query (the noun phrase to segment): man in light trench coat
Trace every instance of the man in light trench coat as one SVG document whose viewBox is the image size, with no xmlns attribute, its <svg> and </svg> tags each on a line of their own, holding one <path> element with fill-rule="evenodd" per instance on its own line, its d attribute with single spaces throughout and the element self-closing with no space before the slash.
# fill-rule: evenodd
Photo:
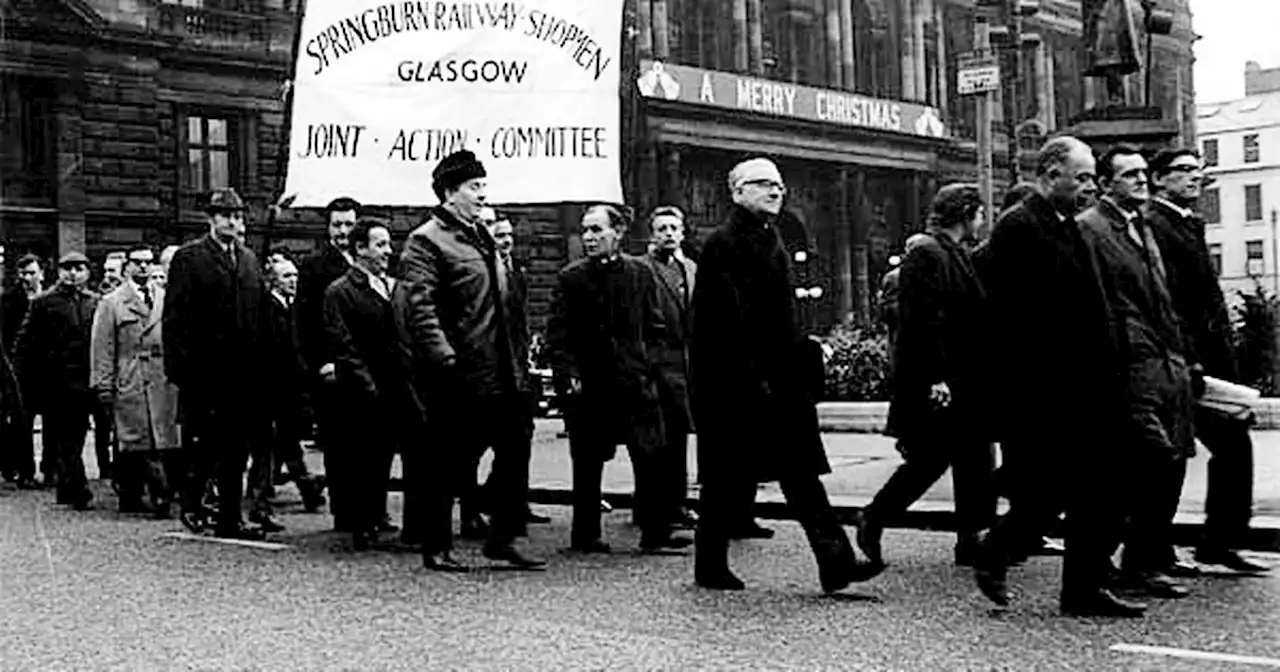
<svg viewBox="0 0 1280 672">
<path fill-rule="evenodd" d="M 143 503 L 144 486 L 150 496 L 152 513 L 158 518 L 169 518 L 173 491 L 168 475 L 182 471 L 173 462 L 181 452 L 177 416 L 177 387 L 169 382 L 164 372 L 162 342 L 163 289 L 148 281 L 154 254 L 149 249 L 140 248 L 129 252 L 124 269 L 125 280 L 99 301 L 94 317 L 90 354 L 90 387 L 95 393 L 105 416 L 113 419 L 119 443 L 119 461 L 114 476 L 119 484 L 121 513 L 141 513 L 149 511 Z"/>
</svg>

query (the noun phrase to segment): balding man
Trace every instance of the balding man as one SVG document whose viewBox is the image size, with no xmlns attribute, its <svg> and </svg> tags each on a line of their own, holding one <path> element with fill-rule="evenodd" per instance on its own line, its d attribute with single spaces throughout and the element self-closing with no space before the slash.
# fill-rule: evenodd
<svg viewBox="0 0 1280 672">
<path fill-rule="evenodd" d="M 1143 606 L 1120 599 L 1108 587 L 1112 567 L 1108 558 L 1118 532 L 1113 512 L 1119 507 L 1108 501 L 1110 459 L 1105 451 L 1119 433 L 1119 405 L 1109 320 L 1101 277 L 1075 222 L 1076 213 L 1097 199 L 1096 162 L 1091 147 L 1067 135 L 1046 142 L 1039 155 L 1037 190 L 1002 215 L 992 235 L 989 294 L 994 312 L 996 367 L 1002 392 L 999 398 L 998 436 L 1014 490 L 1009 513 L 989 533 L 978 555 L 977 579 L 982 592 L 999 605 L 1009 603 L 1005 582 L 1008 565 L 1041 543 L 1042 534 L 1065 508 L 1068 522 L 1061 607 L 1064 614 L 1086 616 L 1141 616 Z"/>
<path fill-rule="evenodd" d="M 741 590 L 745 584 L 731 572 L 726 558 L 733 526 L 752 505 L 757 483 L 778 481 L 794 515 L 803 526 L 818 563 L 822 589 L 833 592 L 875 575 L 866 563 L 860 563 L 830 504 L 819 476 L 830 471 L 819 429 L 811 388 L 804 374 L 803 338 L 796 320 L 788 257 L 774 223 L 782 209 L 786 188 L 776 164 L 758 157 L 739 164 L 730 173 L 728 183 L 734 204 L 729 220 L 707 239 L 700 258 L 694 289 L 690 365 L 701 491 L 701 514 L 696 541 L 695 580 L 700 587 L 721 590 Z"/>
</svg>

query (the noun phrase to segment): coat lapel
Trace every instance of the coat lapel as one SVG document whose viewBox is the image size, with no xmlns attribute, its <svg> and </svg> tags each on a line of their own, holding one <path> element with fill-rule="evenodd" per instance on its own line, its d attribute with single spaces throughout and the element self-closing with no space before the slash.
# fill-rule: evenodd
<svg viewBox="0 0 1280 672">
<path fill-rule="evenodd" d="M 164 300 L 164 289 L 160 288 L 156 288 L 153 293 L 151 310 L 146 324 L 147 330 L 153 327 L 162 321 Z"/>
<path fill-rule="evenodd" d="M 150 319 L 152 311 L 149 310 L 140 294 L 134 287 L 131 281 L 126 280 L 121 286 L 121 297 L 124 307 L 139 318 L 145 321 Z"/>
<path fill-rule="evenodd" d="M 688 274 L 680 260 L 672 259 L 680 266 L 674 267 L 668 263 L 663 262 L 655 256 L 652 261 L 663 286 L 669 291 L 682 310 L 687 306 L 687 298 L 681 288 L 679 279 L 675 276 L 680 273 Z"/>
</svg>

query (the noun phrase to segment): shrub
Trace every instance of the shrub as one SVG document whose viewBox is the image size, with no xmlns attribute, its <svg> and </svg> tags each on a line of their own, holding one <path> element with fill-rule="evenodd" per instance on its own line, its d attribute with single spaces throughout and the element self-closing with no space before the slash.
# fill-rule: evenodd
<svg viewBox="0 0 1280 672">
<path fill-rule="evenodd" d="M 839 325 L 821 339 L 826 357 L 825 401 L 887 401 L 889 396 L 888 374 L 889 368 L 889 350 L 886 330 L 883 325 L 875 324 L 869 326 L 857 325 Z"/>
<path fill-rule="evenodd" d="M 1264 396 L 1274 396 L 1277 391 L 1275 377 L 1277 360 L 1276 341 L 1276 330 L 1280 308 L 1280 300 L 1266 292 L 1262 285 L 1256 285 L 1252 292 L 1238 291 L 1242 303 L 1236 307 L 1233 323 L 1234 333 L 1234 348 L 1240 375 L 1243 383 L 1261 390 Z"/>
</svg>

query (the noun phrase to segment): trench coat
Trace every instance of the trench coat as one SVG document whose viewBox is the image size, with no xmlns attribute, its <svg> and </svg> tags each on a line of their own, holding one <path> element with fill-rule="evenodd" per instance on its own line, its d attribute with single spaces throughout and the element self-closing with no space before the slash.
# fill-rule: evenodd
<svg viewBox="0 0 1280 672">
<path fill-rule="evenodd" d="M 100 395 L 109 395 L 113 400 L 114 420 L 121 453 L 175 449 L 181 447 L 178 419 L 178 388 L 167 380 L 164 370 L 162 328 L 163 290 L 156 290 L 150 309 L 132 282 L 124 282 L 101 299 L 97 307 L 93 322 L 90 353 L 90 387 Z"/>
<path fill-rule="evenodd" d="M 1125 379 L 1124 414 L 1124 436 L 1143 452 L 1160 452 L 1172 457 L 1194 456 L 1194 402 L 1188 368 L 1195 360 L 1167 287 L 1162 256 L 1150 233 L 1146 244 L 1134 240 L 1124 213 L 1106 198 L 1077 217 L 1085 242 L 1101 273 L 1121 373 Z"/>
<path fill-rule="evenodd" d="M 693 411 L 697 428 L 699 473 L 706 475 L 714 470 L 761 482 L 830 473 L 819 427 L 812 383 L 805 374 L 806 354 L 810 351 L 797 322 L 788 256 L 775 227 L 765 225 L 754 215 L 736 205 L 728 221 L 707 238 L 700 257 L 693 303 L 693 326 L 690 345 L 690 364 Z"/>
</svg>

